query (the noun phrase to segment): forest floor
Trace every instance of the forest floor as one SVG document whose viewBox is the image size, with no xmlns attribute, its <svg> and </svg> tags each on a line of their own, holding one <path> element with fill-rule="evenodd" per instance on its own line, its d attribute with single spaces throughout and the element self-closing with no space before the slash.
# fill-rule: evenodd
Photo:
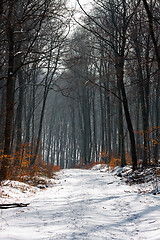
<svg viewBox="0 0 160 240">
<path fill-rule="evenodd" d="M 62 170 L 57 174 L 56 178 L 52 180 L 53 185 L 45 189 L 39 189 L 36 187 L 29 187 L 27 184 L 14 182 L 6 183 L 1 189 L 0 203 L 16 203 L 14 202 L 31 203 L 26 207 L 22 208 L 0 209 L 0 239 L 7 240 L 98 240 L 110 240 L 115 239 L 122 240 L 139 239 L 160 240 L 160 194 L 154 195 L 150 193 L 152 189 L 152 185 L 147 183 L 134 185 L 129 186 L 122 180 L 113 173 L 106 172 L 106 170 L 96 167 L 91 170 L 72 169 Z"/>
</svg>

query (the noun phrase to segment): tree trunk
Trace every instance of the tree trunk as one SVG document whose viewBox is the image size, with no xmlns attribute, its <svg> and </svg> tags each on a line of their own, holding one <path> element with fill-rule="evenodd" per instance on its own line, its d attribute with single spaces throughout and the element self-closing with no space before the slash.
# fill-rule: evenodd
<svg viewBox="0 0 160 240">
<path fill-rule="evenodd" d="M 8 54 L 9 52 L 8 61 L 8 72 L 6 90 L 6 114 L 5 127 L 5 131 L 4 136 L 5 134 L 4 153 L 4 157 L 2 161 L 0 176 L 0 180 L 2 180 L 6 179 L 7 175 L 7 167 L 9 162 L 10 154 L 11 133 L 12 127 L 12 123 L 14 112 L 14 101 L 12 97 L 13 95 L 14 88 L 15 76 L 13 75 L 14 67 L 14 52 L 13 54 L 14 48 L 14 41 L 13 30 L 10 20 L 11 22 L 12 9 L 13 7 L 11 2 L 9 8 L 8 19 L 6 25 L 6 31 L 8 46 Z"/>
<path fill-rule="evenodd" d="M 117 78 L 118 87 L 119 87 L 121 92 L 123 105 L 125 116 L 129 133 L 130 138 L 131 150 L 132 160 L 132 164 L 133 170 L 136 170 L 137 168 L 137 159 L 136 148 L 134 132 L 132 123 L 129 111 L 128 102 L 124 85 L 123 78 L 124 72 L 123 74 L 124 62 L 122 57 L 122 59 L 118 61 L 122 61 L 118 64 L 116 64 Z"/>
<path fill-rule="evenodd" d="M 123 114 L 122 107 L 122 103 L 119 99 L 118 119 L 119 117 L 119 154 L 121 158 L 121 167 L 124 167 L 126 165 L 125 150 L 124 136 L 123 123 Z M 119 90 L 118 88 L 118 93 L 120 99 L 121 97 L 120 88 Z"/>
</svg>

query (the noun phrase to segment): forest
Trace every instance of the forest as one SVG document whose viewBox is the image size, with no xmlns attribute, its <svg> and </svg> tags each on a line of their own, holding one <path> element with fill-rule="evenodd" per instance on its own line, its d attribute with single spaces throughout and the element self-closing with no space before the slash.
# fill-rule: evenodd
<svg viewBox="0 0 160 240">
<path fill-rule="evenodd" d="M 127 164 L 132 165 L 133 171 L 138 168 L 158 165 L 160 136 L 160 82 L 160 2 L 156 0 L 92 0 L 92 7 L 87 11 L 80 0 L 76 0 L 80 17 L 76 15 L 76 10 L 70 7 L 66 0 L 0 0 L 0 7 L 0 180 L 13 179 L 30 171 L 38 171 L 43 169 L 60 168 L 82 167 L 93 162 L 103 162 L 108 164 L 124 166 Z"/>
</svg>

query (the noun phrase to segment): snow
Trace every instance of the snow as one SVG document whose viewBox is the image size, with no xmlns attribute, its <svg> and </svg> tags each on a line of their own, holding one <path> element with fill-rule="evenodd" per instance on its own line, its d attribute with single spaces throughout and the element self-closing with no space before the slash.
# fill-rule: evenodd
<svg viewBox="0 0 160 240">
<path fill-rule="evenodd" d="M 160 196 L 147 193 L 138 194 L 138 191 L 141 186 L 134 185 L 130 186 L 112 173 L 106 172 L 106 169 L 97 166 L 92 170 L 87 170 L 73 169 L 61 170 L 57 175 L 54 186 L 46 189 L 38 189 L 34 187 L 30 188 L 23 184 L 24 188 L 18 188 L 7 186 L 2 188 L 4 195 L 0 199 L 2 203 L 7 201 L 11 202 L 31 202 L 26 208 L 18 208 L 1 210 L 0 219 L 0 239 L 7 240 L 79 240 L 108 240 L 112 239 L 125 240 L 136 240 L 141 239 L 160 240 Z M 8 201 L 7 192 L 10 196 Z"/>
</svg>

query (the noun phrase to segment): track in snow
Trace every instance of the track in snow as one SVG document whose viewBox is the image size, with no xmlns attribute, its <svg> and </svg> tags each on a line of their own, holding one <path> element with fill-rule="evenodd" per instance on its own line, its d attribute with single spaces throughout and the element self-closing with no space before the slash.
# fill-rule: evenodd
<svg viewBox="0 0 160 240">
<path fill-rule="evenodd" d="M 136 240 L 141 239 L 160 240 L 160 215 L 158 211 L 160 210 L 159 197 L 148 195 L 140 195 L 134 192 L 134 188 L 127 185 L 111 174 L 103 172 L 90 170 L 69 169 L 61 171 L 58 175 L 55 186 L 46 190 L 41 191 L 26 209 L 1 210 L 0 239 L 7 240 L 63 240 L 109 240 L 113 239 L 124 240 Z"/>
</svg>

